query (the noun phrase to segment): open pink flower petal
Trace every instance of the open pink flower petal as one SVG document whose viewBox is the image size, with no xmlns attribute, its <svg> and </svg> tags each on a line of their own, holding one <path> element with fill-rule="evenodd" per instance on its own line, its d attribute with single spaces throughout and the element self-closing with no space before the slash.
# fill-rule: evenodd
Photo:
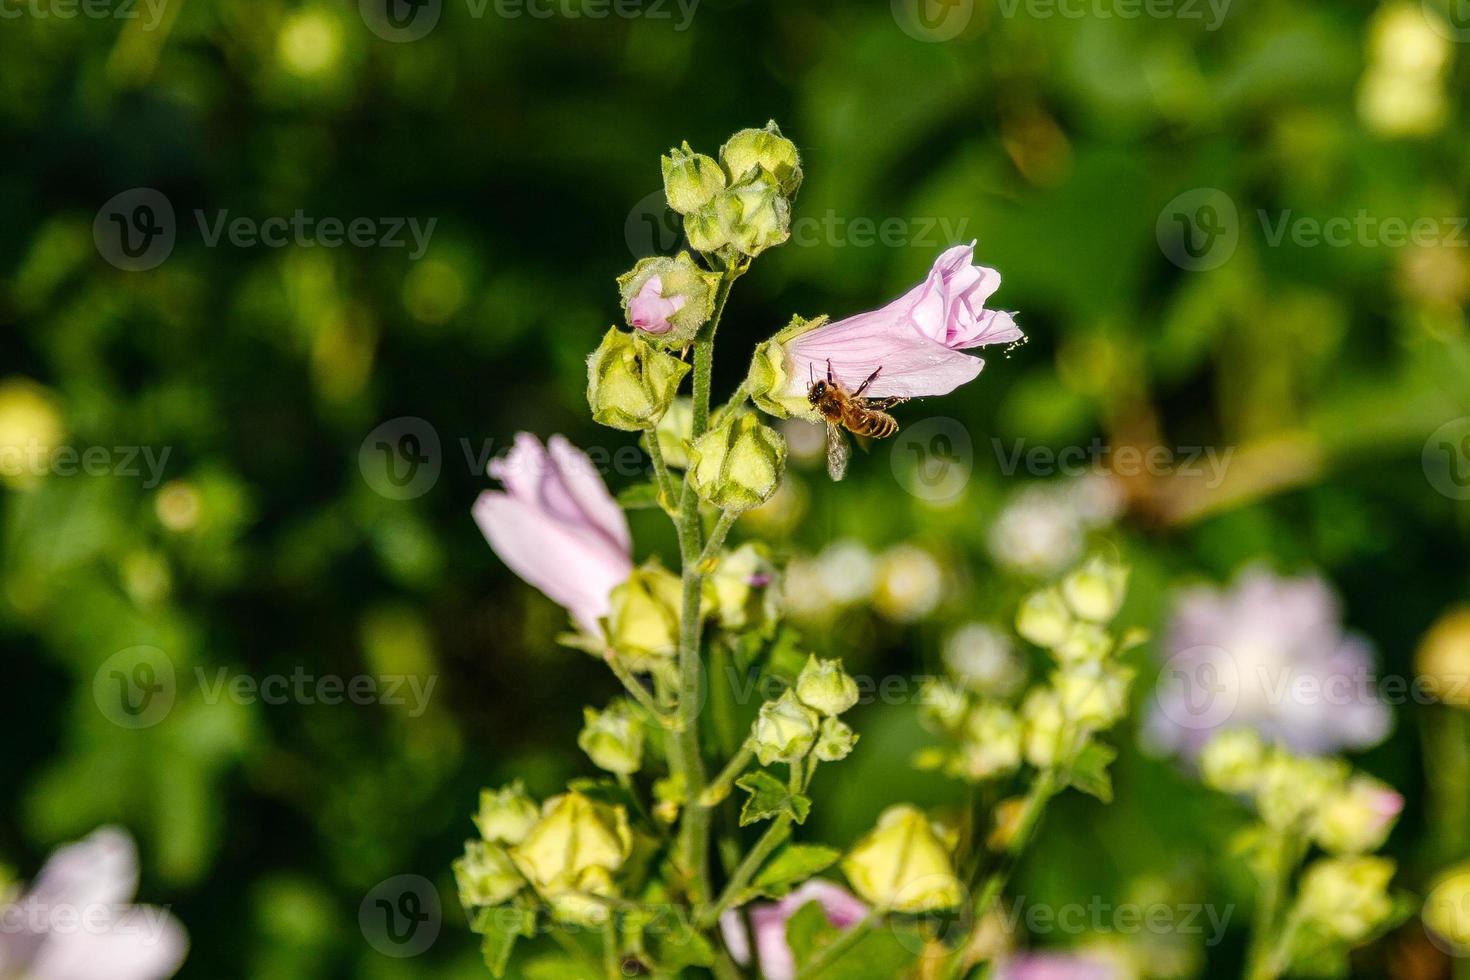
<svg viewBox="0 0 1470 980">
<path fill-rule="evenodd" d="M 754 935 L 754 947 L 762 975 L 768 980 L 792 980 L 796 972 L 795 958 L 787 943 L 786 930 L 788 921 L 802 907 L 812 901 L 820 903 L 828 921 L 834 928 L 845 931 L 860 922 L 869 912 L 868 906 L 840 886 L 821 879 L 810 879 L 777 903 L 757 903 L 750 906 L 748 912 Z M 723 914 L 720 924 L 726 947 L 739 965 L 749 965 L 751 956 L 751 941 L 737 908 Z"/>
</svg>

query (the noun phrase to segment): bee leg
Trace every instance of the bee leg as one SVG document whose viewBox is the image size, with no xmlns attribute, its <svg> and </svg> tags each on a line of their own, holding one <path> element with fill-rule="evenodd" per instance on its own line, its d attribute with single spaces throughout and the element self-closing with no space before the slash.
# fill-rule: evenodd
<svg viewBox="0 0 1470 980">
<path fill-rule="evenodd" d="M 826 379 L 829 384 L 835 383 L 833 368 L 830 358 L 826 359 L 827 371 L 827 375 Z"/>
<path fill-rule="evenodd" d="M 881 365 L 853 392 L 854 396 L 861 396 L 863 393 L 878 376 L 882 369 Z"/>
<path fill-rule="evenodd" d="M 886 410 L 908 401 L 908 397 L 898 396 L 891 396 L 883 398 L 867 400 L 867 407 L 878 410 Z"/>
</svg>

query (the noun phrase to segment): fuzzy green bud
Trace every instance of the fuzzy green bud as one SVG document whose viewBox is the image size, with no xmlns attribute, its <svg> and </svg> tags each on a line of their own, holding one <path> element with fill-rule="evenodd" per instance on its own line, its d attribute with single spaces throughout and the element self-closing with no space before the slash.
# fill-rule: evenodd
<svg viewBox="0 0 1470 980">
<path fill-rule="evenodd" d="M 1226 793 L 1245 793 L 1255 791 L 1262 777 L 1266 754 L 1266 748 L 1259 734 L 1252 729 L 1227 729 L 1217 734 L 1204 746 L 1199 758 L 1200 773 L 1206 785 Z"/>
<path fill-rule="evenodd" d="M 810 654 L 808 659 L 795 684 L 795 692 L 801 702 L 827 716 L 840 715 L 857 703 L 859 694 L 855 680 L 845 672 L 840 659 L 821 660 Z"/>
<path fill-rule="evenodd" d="M 635 672 L 646 672 L 671 662 L 677 651 L 682 600 L 682 583 L 679 577 L 655 562 L 649 562 L 635 569 L 626 581 L 615 588 L 610 595 L 610 611 L 607 624 L 609 642 L 620 661 Z"/>
<path fill-rule="evenodd" d="M 1029 693 L 1022 705 L 1021 714 L 1024 725 L 1024 754 L 1029 763 L 1039 769 L 1049 768 L 1060 761 L 1063 750 L 1074 734 L 1058 695 L 1050 689 L 1038 687 Z"/>
<path fill-rule="evenodd" d="M 546 802 L 541 819 L 522 843 L 509 850 L 515 865 L 536 890 L 552 904 L 554 914 L 571 921 L 592 922 L 605 912 L 599 903 L 589 903 L 573 893 L 585 892 L 605 896 L 613 893 L 611 877 L 631 855 L 633 840 L 625 808 L 595 802 L 580 793 L 570 792 Z"/>
<path fill-rule="evenodd" d="M 1016 626 L 1018 633 L 1024 638 L 1037 646 L 1050 649 L 1060 644 L 1068 637 L 1073 621 L 1072 616 L 1059 591 L 1053 588 L 1049 588 L 1030 593 L 1022 602 L 1017 613 Z"/>
<path fill-rule="evenodd" d="M 821 419 L 806 396 L 806 384 L 800 384 L 796 392 L 792 392 L 791 376 L 793 363 L 786 346 L 797 337 L 822 325 L 828 318 L 823 316 L 810 320 L 795 316 L 785 328 L 757 346 L 748 373 L 745 387 L 756 407 L 767 414 L 780 418 L 796 417 L 815 422 Z"/>
<path fill-rule="evenodd" d="M 484 840 L 494 843 L 516 844 L 521 842 L 540 818 L 540 807 L 526 794 L 523 783 L 518 780 L 498 790 L 482 789 L 480 797 L 480 805 L 474 821 Z"/>
<path fill-rule="evenodd" d="M 1367 938 L 1392 916 L 1393 904 L 1387 888 L 1396 866 L 1389 859 L 1377 857 L 1336 857 L 1318 860 L 1307 869 L 1302 879 L 1296 914 L 1338 939 L 1348 943 L 1357 943 Z"/>
<path fill-rule="evenodd" d="M 815 744 L 820 723 L 820 716 L 799 701 L 792 691 L 787 690 L 779 699 L 764 703 L 752 728 L 752 743 L 761 765 L 769 765 L 775 762 L 792 763 L 803 759 Z"/>
<path fill-rule="evenodd" d="M 1281 830 L 1295 827 L 1321 807 L 1342 788 L 1348 769 L 1340 760 L 1293 756 L 1283 751 L 1275 751 L 1267 761 L 1256 789 L 1256 804 L 1261 817 L 1269 826 Z"/>
<path fill-rule="evenodd" d="M 767 249 L 784 243 L 790 236 L 790 205 L 773 179 L 763 174 L 756 174 L 728 189 L 717 201 L 716 206 L 729 242 L 742 254 L 753 257 Z"/>
<path fill-rule="evenodd" d="M 725 174 L 716 159 L 694 152 L 685 141 L 681 147 L 672 149 L 661 161 L 666 196 L 669 206 L 678 213 L 686 215 L 698 210 L 712 201 L 726 186 Z"/>
<path fill-rule="evenodd" d="M 1115 617 L 1123 601 L 1129 572 L 1126 567 L 1097 556 L 1066 576 L 1061 583 L 1061 592 L 1071 610 L 1078 616 L 1095 623 L 1108 623 Z"/>
<path fill-rule="evenodd" d="M 584 709 L 584 727 L 578 738 L 578 745 L 599 768 L 616 774 L 631 775 L 641 768 L 644 738 L 644 722 L 627 700 L 619 699 L 612 702 L 606 710 L 599 712 L 589 707 Z"/>
<path fill-rule="evenodd" d="M 684 232 L 690 246 L 697 251 L 704 253 L 715 253 L 730 243 L 732 231 L 726 219 L 729 210 L 721 197 L 684 217 Z"/>
<path fill-rule="evenodd" d="M 724 418 L 718 425 L 694 441 L 689 450 L 691 484 L 700 498 L 722 510 L 742 512 L 763 503 L 773 495 L 779 485 L 786 461 L 786 445 L 784 437 L 773 428 L 763 425 L 753 413 Z"/>
<path fill-rule="evenodd" d="M 1425 926 L 1446 943 L 1460 956 L 1470 955 L 1470 862 L 1451 869 L 1436 880 L 1424 902 L 1422 917 Z"/>
<path fill-rule="evenodd" d="M 462 905 L 467 909 L 498 905 L 504 903 L 520 891 L 525 882 L 507 852 L 499 846 L 481 841 L 466 841 L 464 855 L 453 862 L 453 871 Z"/>
<path fill-rule="evenodd" d="M 1019 766 L 1022 758 L 1024 728 L 1020 718 L 1006 706 L 991 701 L 975 706 L 965 720 L 962 769 L 964 776 L 973 781 L 981 781 L 1010 773 Z"/>
<path fill-rule="evenodd" d="M 859 896 L 877 908 L 908 913 L 930 912 L 956 908 L 963 900 L 965 890 L 954 873 L 950 852 L 939 834 L 924 814 L 913 806 L 905 804 L 889 808 L 881 815 L 875 828 L 856 845 L 840 866 Z"/>
<path fill-rule="evenodd" d="M 710 319 L 720 278 L 718 274 L 701 268 L 685 251 L 674 257 L 656 256 L 643 259 L 617 280 L 627 323 L 653 344 L 668 349 L 682 349 L 693 341 L 701 326 Z"/>
<path fill-rule="evenodd" d="M 626 431 L 640 431 L 653 428 L 665 414 L 690 366 L 678 358 L 658 350 L 640 336 L 612 327 L 588 361 L 588 400 L 595 420 L 604 425 Z"/>
<path fill-rule="evenodd" d="M 1104 628 L 1095 623 L 1076 620 L 1071 624 L 1062 640 L 1051 649 L 1056 658 L 1061 664 L 1076 664 L 1099 661 L 1108 655 L 1112 647 L 1112 637 Z"/>
<path fill-rule="evenodd" d="M 825 762 L 839 761 L 845 758 L 853 751 L 859 736 L 847 725 L 836 717 L 832 716 L 825 719 L 822 723 L 816 744 L 813 751 L 818 759 Z"/>
<path fill-rule="evenodd" d="M 1107 663 L 1088 662 L 1068 666 L 1057 672 L 1053 679 L 1053 685 L 1061 701 L 1064 712 L 1070 720 L 1087 729 L 1100 730 L 1110 727 L 1126 715 L 1128 690 L 1133 674 L 1131 670 Z"/>
<path fill-rule="evenodd" d="M 776 571 L 762 547 L 752 543 L 748 543 L 722 556 L 706 580 L 713 592 L 716 614 L 721 625 L 727 629 L 736 630 L 764 623 L 775 616 L 773 583 Z"/>
<path fill-rule="evenodd" d="M 755 173 L 763 173 L 775 181 L 784 196 L 793 198 L 803 179 L 799 153 L 795 144 L 783 136 L 773 119 L 762 129 L 745 129 L 732 136 L 720 149 L 720 159 L 732 181 L 737 182 Z"/>
<path fill-rule="evenodd" d="M 1325 850 L 1337 854 L 1357 854 L 1370 852 L 1382 846 L 1403 807 L 1403 797 L 1383 782 L 1365 775 L 1355 775 L 1344 786 L 1328 798 L 1313 816 L 1311 832 L 1313 837 Z"/>
</svg>

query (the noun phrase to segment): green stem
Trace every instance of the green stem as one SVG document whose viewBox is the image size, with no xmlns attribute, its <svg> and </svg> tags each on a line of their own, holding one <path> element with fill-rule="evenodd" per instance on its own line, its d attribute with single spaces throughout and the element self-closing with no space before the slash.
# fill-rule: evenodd
<svg viewBox="0 0 1470 980">
<path fill-rule="evenodd" d="M 697 805 L 707 808 L 716 806 L 728 796 L 732 782 L 743 773 L 754 756 L 754 748 L 749 740 L 739 750 L 715 779 L 709 783 L 700 798 Z"/>
<path fill-rule="evenodd" d="M 739 516 L 738 512 L 732 511 L 722 511 L 698 559 L 698 566 L 702 569 L 718 555 L 728 533 Z"/>
<path fill-rule="evenodd" d="M 716 902 L 701 912 L 696 921 L 702 927 L 707 928 L 715 923 L 746 887 L 751 879 L 774 850 L 789 837 L 792 820 L 791 814 L 785 813 L 778 817 L 759 839 L 732 874 L 728 883 Z"/>
<path fill-rule="evenodd" d="M 741 974 L 726 951 L 720 950 L 716 955 L 714 962 L 713 971 L 717 980 L 742 980 Z"/>
<path fill-rule="evenodd" d="M 822 950 L 807 963 L 796 975 L 795 980 L 810 980 L 833 964 L 861 941 L 884 916 L 884 910 L 875 908 L 864 919 L 842 934 L 830 945 Z"/>
<path fill-rule="evenodd" d="M 662 453 L 655 428 L 645 432 L 648 453 L 654 469 L 659 491 L 661 509 L 672 515 L 677 502 L 675 492 L 676 488 Z"/>
<path fill-rule="evenodd" d="M 603 964 L 608 980 L 621 980 L 622 975 L 621 964 L 618 954 L 616 916 L 609 913 L 603 927 Z"/>
<path fill-rule="evenodd" d="M 678 719 L 667 712 L 659 705 L 649 690 L 638 682 L 637 678 L 611 656 L 604 659 L 631 696 L 642 706 L 653 715 L 655 721 L 663 727 L 671 730 L 677 727 Z"/>
<path fill-rule="evenodd" d="M 1271 831 L 1271 843 L 1275 852 L 1272 870 L 1262 882 L 1262 890 L 1255 911 L 1244 980 L 1276 980 L 1283 968 L 1280 950 L 1286 938 L 1284 928 L 1278 936 L 1278 923 L 1281 918 L 1292 874 L 1299 860 L 1300 845 L 1291 833 L 1282 831 Z"/>
</svg>

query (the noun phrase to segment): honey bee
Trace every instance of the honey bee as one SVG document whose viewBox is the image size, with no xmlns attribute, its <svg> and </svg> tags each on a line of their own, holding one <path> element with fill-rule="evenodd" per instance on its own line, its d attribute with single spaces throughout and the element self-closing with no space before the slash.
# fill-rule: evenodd
<svg viewBox="0 0 1470 980">
<path fill-rule="evenodd" d="M 808 392 L 808 400 L 825 421 L 827 430 L 827 466 L 829 475 L 835 482 L 843 479 L 850 456 L 850 448 L 843 429 L 863 438 L 880 439 L 890 437 L 899 430 L 899 424 L 886 410 L 907 400 L 903 397 L 865 398 L 863 394 L 882 371 L 881 365 L 856 390 L 849 392 L 834 376 L 832 366 L 828 359 L 826 380 L 812 379 Z"/>
</svg>

